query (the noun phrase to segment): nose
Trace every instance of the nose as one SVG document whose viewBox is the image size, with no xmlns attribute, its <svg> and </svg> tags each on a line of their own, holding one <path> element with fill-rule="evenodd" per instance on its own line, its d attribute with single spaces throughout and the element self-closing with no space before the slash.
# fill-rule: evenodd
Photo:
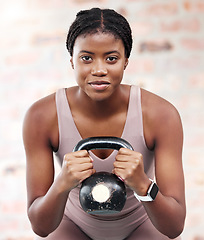
<svg viewBox="0 0 204 240">
<path fill-rule="evenodd" d="M 95 76 L 103 76 L 107 75 L 108 71 L 107 72 L 106 64 L 101 61 L 98 61 L 94 63 L 91 71 L 91 74 Z"/>
</svg>

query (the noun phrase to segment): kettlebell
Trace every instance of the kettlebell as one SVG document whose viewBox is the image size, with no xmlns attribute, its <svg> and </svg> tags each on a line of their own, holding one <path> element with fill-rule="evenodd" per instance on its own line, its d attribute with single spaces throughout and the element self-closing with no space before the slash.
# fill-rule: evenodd
<svg viewBox="0 0 204 240">
<path fill-rule="evenodd" d="M 83 181 L 80 190 L 79 194 L 79 198 L 82 209 L 86 212 L 90 214 L 98 214 L 103 215 L 119 213 L 123 208 L 125 204 L 126 200 L 126 188 L 124 182 L 119 179 L 116 175 L 108 172 L 97 172 Z M 92 137 L 81 140 L 75 147 L 73 151 L 85 150 L 90 151 L 88 150 L 101 149 L 109 149 L 118 150 L 121 148 L 127 148 L 133 150 L 132 146 L 125 140 L 121 138 L 115 137 L 111 137 Z"/>
</svg>

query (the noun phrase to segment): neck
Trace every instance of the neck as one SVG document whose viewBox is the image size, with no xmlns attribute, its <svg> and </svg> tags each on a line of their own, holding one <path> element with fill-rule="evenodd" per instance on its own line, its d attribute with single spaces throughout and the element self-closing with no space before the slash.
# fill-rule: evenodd
<svg viewBox="0 0 204 240">
<path fill-rule="evenodd" d="M 80 88 L 78 91 L 78 102 L 80 102 L 79 107 L 80 105 L 80 111 L 85 112 L 83 113 L 87 115 L 95 118 L 95 119 L 99 118 L 101 119 L 110 117 L 115 114 L 119 113 L 124 110 L 124 107 L 126 109 L 128 105 L 129 97 L 128 99 L 129 94 L 127 94 L 127 91 L 129 91 L 129 87 L 128 86 L 120 85 L 116 91 L 109 98 L 99 101 L 92 100 L 89 96 L 87 96 Z"/>
</svg>

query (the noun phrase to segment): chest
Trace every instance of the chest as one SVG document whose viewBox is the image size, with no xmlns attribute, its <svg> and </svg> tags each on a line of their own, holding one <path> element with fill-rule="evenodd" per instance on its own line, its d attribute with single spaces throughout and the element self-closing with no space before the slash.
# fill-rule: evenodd
<svg viewBox="0 0 204 240">
<path fill-rule="evenodd" d="M 127 114 L 128 113 L 124 112 L 115 115 L 108 118 L 104 118 L 96 119 L 79 116 L 74 118 L 75 126 L 76 124 L 77 129 L 82 137 L 83 138 L 85 138 L 97 136 L 109 136 L 122 137 L 124 129 L 126 122 Z M 92 150 L 93 153 L 98 157 L 102 159 L 106 158 L 111 154 L 113 150 L 109 149 L 98 149 L 96 150 Z"/>
</svg>

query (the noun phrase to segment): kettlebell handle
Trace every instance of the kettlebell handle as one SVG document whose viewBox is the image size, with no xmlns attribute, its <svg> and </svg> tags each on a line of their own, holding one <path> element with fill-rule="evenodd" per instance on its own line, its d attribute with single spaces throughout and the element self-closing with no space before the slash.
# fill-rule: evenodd
<svg viewBox="0 0 204 240">
<path fill-rule="evenodd" d="M 78 142 L 78 144 L 74 147 L 73 152 L 81 150 L 88 150 L 86 151 L 97 149 L 111 149 L 118 150 L 121 148 L 127 148 L 131 150 L 133 150 L 133 147 L 125 140 L 121 138 L 109 136 L 101 137 L 92 137 L 84 139 Z"/>
</svg>

